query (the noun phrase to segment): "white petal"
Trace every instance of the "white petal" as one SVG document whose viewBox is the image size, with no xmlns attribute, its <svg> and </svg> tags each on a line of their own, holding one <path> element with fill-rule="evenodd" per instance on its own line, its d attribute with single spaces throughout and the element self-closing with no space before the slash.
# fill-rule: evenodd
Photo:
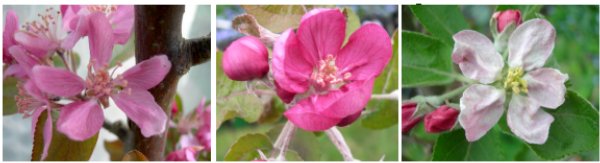
<svg viewBox="0 0 600 163">
<path fill-rule="evenodd" d="M 469 30 L 463 30 L 453 36 L 455 43 L 454 49 L 452 55 L 452 59 L 454 63 L 458 64 L 463 74 L 467 77 L 471 79 L 477 80 L 482 83 L 487 84 L 494 82 L 497 76 L 500 72 L 504 64 L 501 55 L 496 50 L 492 42 L 485 36 L 475 31 Z"/>
<path fill-rule="evenodd" d="M 503 107 L 505 96 L 503 92 L 491 86 L 478 84 L 474 84 L 465 90 L 460 100 L 461 111 L 459 117 L 459 122 L 464 129 L 465 129 L 467 140 L 471 142 L 479 139 L 489 131 L 499 120 L 503 113 Z"/>
<path fill-rule="evenodd" d="M 568 75 L 560 72 L 559 70 L 550 68 L 540 68 L 526 74 L 523 79 L 527 81 L 528 91 L 528 96 L 538 104 L 544 107 L 554 109 L 558 107 L 564 103 L 565 97 L 566 88 L 564 84 L 567 79 L 568 79 Z"/>
<path fill-rule="evenodd" d="M 551 54 L 554 47 L 555 39 L 555 29 L 549 22 L 543 19 L 532 19 L 518 26 L 509 39 L 508 44 L 509 53 L 508 60 L 509 67 L 523 67 L 527 71 L 537 68 L 542 67 Z"/>
<path fill-rule="evenodd" d="M 517 136 L 529 143 L 534 144 L 544 144 L 547 139 L 549 132 L 550 126 L 554 119 L 550 114 L 540 109 L 538 105 L 533 101 L 529 100 L 529 98 L 524 96 L 514 95 L 509 105 L 509 109 L 507 112 L 507 121 L 508 125 L 513 133 Z"/>
</svg>

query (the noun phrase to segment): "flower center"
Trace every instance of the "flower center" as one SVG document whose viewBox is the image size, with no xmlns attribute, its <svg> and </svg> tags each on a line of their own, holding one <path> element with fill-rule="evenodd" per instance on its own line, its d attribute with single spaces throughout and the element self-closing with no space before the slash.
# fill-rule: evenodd
<svg viewBox="0 0 600 163">
<path fill-rule="evenodd" d="M 522 78 L 524 74 L 524 70 L 520 67 L 516 67 L 518 68 L 510 68 L 506 79 L 504 83 L 504 88 L 513 92 L 513 93 L 518 94 L 522 92 L 524 93 L 528 93 L 527 82 Z"/>
<path fill-rule="evenodd" d="M 325 59 L 319 61 L 319 66 L 312 72 L 311 78 L 315 84 L 317 90 L 327 90 L 331 88 L 336 88 L 344 84 L 344 82 L 348 80 L 352 75 L 351 73 L 347 72 L 342 75 L 338 74 L 338 68 L 335 63 L 336 58 L 332 54 L 328 54 Z"/>
<path fill-rule="evenodd" d="M 86 96 L 92 97 L 96 97 L 100 102 L 103 106 L 107 107 L 109 106 L 108 99 L 111 95 L 122 89 L 126 86 L 127 82 L 120 78 L 116 79 L 120 82 L 115 82 L 111 77 L 112 75 L 108 73 L 105 69 L 96 70 L 92 71 L 91 63 L 88 67 L 88 75 L 86 81 Z"/>
<path fill-rule="evenodd" d="M 39 20 L 37 20 L 30 22 L 25 22 L 25 24 L 21 26 L 26 31 L 35 35 L 42 36 L 46 38 L 48 38 L 52 40 L 58 40 L 57 34 L 58 32 L 57 22 L 60 17 L 60 11 L 54 11 L 54 8 L 51 7 L 46 9 L 44 13 L 40 13 L 38 14 Z"/>
<path fill-rule="evenodd" d="M 94 11 L 98 12 L 102 12 L 107 15 L 108 15 L 113 12 L 116 11 L 117 7 L 114 5 L 89 5 L 91 6 L 87 6 L 87 8 L 90 12 L 94 12 Z"/>
</svg>

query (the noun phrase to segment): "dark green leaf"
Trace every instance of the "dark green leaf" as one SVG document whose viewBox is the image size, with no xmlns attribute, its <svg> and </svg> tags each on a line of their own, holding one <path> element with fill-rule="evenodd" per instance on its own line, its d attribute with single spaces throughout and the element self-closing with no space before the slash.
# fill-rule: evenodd
<svg viewBox="0 0 600 163">
<path fill-rule="evenodd" d="M 455 74 L 452 66 L 451 57 L 451 47 L 432 37 L 418 33 L 405 31 L 402 34 L 402 81 L 403 87 L 407 87 L 426 86 L 446 84 L 450 83 L 452 80 L 451 76 Z"/>
<path fill-rule="evenodd" d="M 433 36 L 439 39 L 448 45 L 452 45 L 454 43 L 452 37 L 456 33 L 469 27 L 465 18 L 461 12 L 458 6 L 448 5 L 413 5 L 409 7 L 413 13 L 426 30 Z"/>
<path fill-rule="evenodd" d="M 18 95 L 18 90 L 17 85 L 18 81 L 16 78 L 12 77 L 8 77 L 3 80 L 3 116 L 10 115 L 17 113 L 18 111 L 16 104 L 15 96 Z"/>
<path fill-rule="evenodd" d="M 266 135 L 262 134 L 249 134 L 239 138 L 234 144 L 230 147 L 225 156 L 224 161 L 249 161 L 254 160 L 260 158 L 257 151 L 260 150 L 265 154 L 272 149 L 272 143 Z"/>
<path fill-rule="evenodd" d="M 480 139 L 474 142 L 469 143 L 466 139 L 464 130 L 460 129 L 440 135 L 434 147 L 433 161 L 504 161 L 514 160 L 517 154 L 519 147 L 523 146 L 523 143 L 518 139 L 510 135 L 502 133 L 498 128 L 493 128 Z"/>
</svg>

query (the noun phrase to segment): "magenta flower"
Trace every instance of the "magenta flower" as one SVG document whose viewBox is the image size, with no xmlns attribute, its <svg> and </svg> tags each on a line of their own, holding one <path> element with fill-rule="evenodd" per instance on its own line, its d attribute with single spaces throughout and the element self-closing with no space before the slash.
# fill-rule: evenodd
<svg viewBox="0 0 600 163">
<path fill-rule="evenodd" d="M 353 33 L 347 43 L 342 47 L 345 38 L 346 18 L 339 9 L 315 9 L 304 15 L 296 32 L 291 29 L 284 32 L 274 44 L 272 66 L 278 94 L 285 101 L 291 101 L 296 100 L 296 104 L 284 113 L 286 117 L 298 127 L 311 131 L 319 131 L 328 129 L 340 123 L 344 118 L 356 114 L 364 108 L 370 98 L 374 79 L 378 76 L 390 60 L 392 53 L 391 41 L 387 33 L 381 26 L 374 24 L 366 24 Z"/>
<path fill-rule="evenodd" d="M 61 11 L 63 18 L 63 28 L 70 33 L 65 40 L 63 47 L 68 48 L 72 48 L 78 40 L 85 36 L 89 35 L 89 31 L 91 27 L 90 22 L 90 17 L 92 13 L 102 13 L 108 20 L 111 26 L 114 40 L 114 43 L 121 44 L 125 44 L 129 39 L 131 35 L 134 19 L 134 9 L 133 5 L 65 5 L 61 5 Z"/>
<path fill-rule="evenodd" d="M 223 55 L 222 62 L 222 67 L 224 72 L 230 79 L 240 81 L 244 81 L 256 79 L 261 78 L 267 74 L 269 70 L 268 57 L 268 51 L 266 47 L 262 44 L 260 40 L 252 36 L 245 36 L 233 42 L 229 46 L 225 51 Z"/>
<path fill-rule="evenodd" d="M 190 116 L 191 119 L 186 118 L 182 118 L 177 127 L 182 134 L 179 140 L 178 145 L 178 149 L 172 152 L 167 155 L 166 161 L 196 161 L 197 154 L 201 151 L 205 150 L 210 152 L 211 148 L 210 141 L 211 141 L 210 126 L 210 105 L 205 105 L 205 99 L 202 99 L 201 103 L 196 109 L 195 116 Z M 191 133 L 192 128 L 197 129 L 197 133 Z"/>
<path fill-rule="evenodd" d="M 496 19 L 497 24 L 496 25 L 496 29 L 498 33 L 500 33 L 504 31 L 505 27 L 511 23 L 512 23 L 516 26 L 520 25 L 522 22 L 521 14 L 519 10 L 506 10 L 504 11 L 500 11 L 493 14 L 492 19 Z"/>
<path fill-rule="evenodd" d="M 424 118 L 422 116 L 416 117 L 413 116 L 417 108 L 417 103 L 413 102 L 407 102 L 402 104 L 402 133 L 409 133 L 412 128 Z"/>
<path fill-rule="evenodd" d="M 432 112 L 429 113 L 425 116 L 424 121 L 425 128 L 427 132 L 433 133 L 437 133 L 445 131 L 452 129 L 452 128 L 456 122 L 457 118 L 459 114 L 459 111 L 446 105 L 442 105 Z"/>
<path fill-rule="evenodd" d="M 52 126 L 53 128 L 51 113 L 51 104 L 49 95 L 46 94 L 40 91 L 34 83 L 33 79 L 31 79 L 26 81 L 24 85 L 18 85 L 19 90 L 19 94 L 15 98 L 17 104 L 18 112 L 24 115 L 24 118 L 31 117 L 32 119 L 32 124 L 31 133 L 35 133 L 37 122 L 42 112 L 47 111 L 47 118 L 45 123 L 44 121 L 43 135 L 43 139 L 44 143 L 43 147 L 43 151 L 41 159 L 45 159 L 52 139 Z"/>
<path fill-rule="evenodd" d="M 5 27 L 4 25 L 3 36 L 3 63 L 6 64 L 10 64 L 13 62 L 13 58 L 10 53 L 8 49 L 14 45 L 18 45 L 14 37 L 14 35 L 18 30 L 18 18 L 16 14 L 13 10 L 9 10 L 6 14 Z"/>
<path fill-rule="evenodd" d="M 508 106 L 507 117 L 508 124 L 512 132 L 517 136 L 529 143 L 536 144 L 544 144 L 547 138 L 550 126 L 554 119 L 551 115 L 540 108 L 555 109 L 564 103 L 565 87 L 564 82 L 568 79 L 568 75 L 562 73 L 558 70 L 550 68 L 541 68 L 551 54 L 554 46 L 555 36 L 555 29 L 548 21 L 541 19 L 532 19 L 518 26 L 508 39 L 508 70 L 506 76 L 501 79 L 500 73 L 504 65 L 502 57 L 496 50 L 490 40 L 480 33 L 468 30 L 462 31 L 454 35 L 455 44 L 452 56 L 453 61 L 458 64 L 463 74 L 467 77 L 478 81 L 483 84 L 474 84 L 465 90 L 460 100 L 461 112 L 458 120 L 465 130 L 468 141 L 475 141 L 482 137 L 502 117 L 505 98 L 505 92 L 512 92 L 512 98 Z M 500 79 L 499 88 L 486 84 L 490 84 Z"/>
</svg>

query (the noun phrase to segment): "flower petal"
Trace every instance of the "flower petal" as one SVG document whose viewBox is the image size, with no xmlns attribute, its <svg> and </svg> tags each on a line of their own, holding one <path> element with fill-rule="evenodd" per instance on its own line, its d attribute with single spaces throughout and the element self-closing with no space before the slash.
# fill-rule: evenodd
<svg viewBox="0 0 600 163">
<path fill-rule="evenodd" d="M 508 65 L 511 67 L 523 67 L 526 72 L 543 66 L 546 61 L 551 54 L 554 47 L 555 37 L 555 29 L 549 22 L 543 19 L 531 19 L 518 26 L 510 37 L 508 43 L 509 54 L 508 59 Z"/>
<path fill-rule="evenodd" d="M 35 66 L 32 70 L 31 78 L 34 78 L 35 83 L 39 89 L 45 92 L 55 95 L 67 97 L 73 96 L 79 94 L 84 89 L 85 85 L 83 80 L 78 76 L 72 72 L 63 69 L 45 66 Z"/>
<path fill-rule="evenodd" d="M 98 104 L 96 100 L 89 100 L 87 101 L 80 101 L 74 102 L 62 107 L 59 118 L 57 121 L 57 130 L 63 133 L 71 139 L 79 141 L 85 140 L 97 134 L 102 127 L 104 120 L 103 111 Z"/>
<path fill-rule="evenodd" d="M 336 91 L 331 91 L 325 95 L 315 96 L 309 97 L 315 105 L 318 105 L 317 109 L 322 114 L 328 116 L 342 118 L 352 115 L 363 110 L 369 100 L 370 100 L 373 86 L 374 78 L 367 81 L 356 81 L 352 83 L 345 85 Z"/>
<path fill-rule="evenodd" d="M 284 114 L 288 119 L 290 121 L 295 125 L 305 130 L 310 131 L 321 131 L 326 130 L 334 126 L 339 123 L 342 118 L 332 117 L 327 116 L 320 113 L 316 110 L 314 105 L 308 100 L 303 100 L 285 112 Z"/>
<path fill-rule="evenodd" d="M 161 54 L 153 57 L 149 59 L 143 61 L 137 64 L 133 67 L 129 69 L 122 74 L 123 79 L 127 82 L 127 87 L 138 88 L 146 90 L 151 88 L 155 86 L 161 82 L 167 74 L 171 67 L 171 63 L 165 54 Z"/>
<path fill-rule="evenodd" d="M 288 92 L 287 90 L 283 89 L 281 85 L 279 84 L 277 80 L 275 80 L 274 82 L 275 88 L 276 86 L 275 90 L 278 96 L 282 101 L 286 103 L 290 103 L 294 98 L 296 94 L 292 92 Z"/>
<path fill-rule="evenodd" d="M 16 41 L 32 54 L 33 54 L 41 58 L 45 57 L 49 52 L 49 51 L 58 47 L 58 43 L 55 42 L 45 37 L 39 37 L 38 35 L 34 35 L 30 33 L 20 31 L 16 33 L 15 33 L 14 37 Z"/>
<path fill-rule="evenodd" d="M 6 14 L 5 23 L 3 34 L 3 56 L 3 60 L 7 60 L 5 58 L 10 55 L 9 51 L 8 50 L 9 48 L 17 43 L 14 37 L 15 33 L 17 32 L 19 28 L 18 23 L 18 18 L 16 14 L 13 10 L 9 10 Z"/>
<path fill-rule="evenodd" d="M 284 32 L 277 40 L 274 44 L 273 49 L 272 70 L 273 76 L 276 82 L 280 84 L 282 90 L 283 88 L 286 92 L 295 93 L 300 93 L 305 92 L 308 88 L 308 82 L 309 74 L 312 70 L 312 63 L 307 61 L 306 58 L 303 57 L 302 48 L 299 48 L 298 42 L 295 33 L 291 29 Z M 288 73 L 296 77 L 292 78 L 288 77 Z"/>
<path fill-rule="evenodd" d="M 455 42 L 452 58 L 454 63 L 458 64 L 464 76 L 478 81 L 484 84 L 488 84 L 494 82 L 502 69 L 504 64 L 501 55 L 496 50 L 491 41 L 485 36 L 475 31 L 469 30 L 464 30 L 452 36 Z"/>
<path fill-rule="evenodd" d="M 61 47 L 65 49 L 72 49 L 79 40 L 83 37 L 88 35 L 89 28 L 89 18 L 85 16 L 80 16 L 74 15 L 74 16 L 70 21 L 72 28 L 73 28 L 71 32 L 64 38 L 62 44 L 61 42 Z"/>
<path fill-rule="evenodd" d="M 527 142 L 533 144 L 544 144 L 547 140 L 551 123 L 554 121 L 554 118 L 548 113 L 539 108 L 539 106 L 525 96 L 516 95 L 512 97 L 507 114 L 507 123 L 513 133 Z M 530 110 L 535 110 L 537 112 L 529 113 Z"/>
<path fill-rule="evenodd" d="M 534 101 L 541 106 L 548 108 L 554 109 L 562 105 L 565 100 L 565 96 L 566 88 L 564 83 L 568 80 L 568 75 L 560 72 L 559 70 L 550 68 L 539 68 L 531 71 L 523 77 L 527 82 L 528 95 L 530 99 Z"/>
<path fill-rule="evenodd" d="M 351 80 L 366 80 L 374 77 L 380 74 L 381 72 L 389 62 L 392 56 L 392 46 L 390 38 L 385 30 L 380 25 L 369 23 L 361 27 L 351 35 L 348 42 L 339 53 L 338 57 L 336 59 L 336 65 L 341 69 L 340 74 L 343 74 L 347 72 L 351 72 Z"/>
<path fill-rule="evenodd" d="M 133 5 L 118 5 L 116 11 L 110 14 L 109 19 L 110 17 L 110 22 L 114 28 L 113 27 L 114 39 L 115 37 L 115 42 L 119 44 L 125 44 L 129 39 L 130 38 L 133 27 L 134 17 L 134 9 Z"/>
<path fill-rule="evenodd" d="M 53 130 L 52 118 L 51 115 L 50 108 L 48 108 L 46 114 L 47 112 L 47 116 L 46 121 L 44 127 L 43 135 L 44 143 L 43 151 L 42 153 L 41 160 L 44 160 L 46 157 L 48 153 L 48 150 L 50 146 L 52 140 Z"/>
<path fill-rule="evenodd" d="M 465 130 L 466 137 L 469 142 L 476 141 L 486 134 L 499 120 L 503 113 L 503 107 L 505 96 L 503 92 L 491 86 L 478 84 L 474 84 L 465 90 L 460 100 L 461 111 L 459 115 L 459 122 Z"/>
<path fill-rule="evenodd" d="M 38 59 L 33 55 L 26 51 L 27 50 L 20 46 L 13 46 L 9 48 L 9 51 L 12 56 L 16 61 L 23 71 L 28 75 L 30 75 L 31 71 L 32 68 L 39 63 Z"/>
<path fill-rule="evenodd" d="M 4 78 L 11 76 L 13 76 L 19 79 L 25 79 L 27 77 L 27 73 L 25 71 L 20 65 L 16 64 L 10 64 L 12 65 L 8 65 L 3 74 Z"/>
<path fill-rule="evenodd" d="M 127 116 L 140 127 L 142 134 L 146 137 L 148 137 L 162 133 L 165 129 L 167 121 L 167 117 L 165 113 L 160 106 L 156 103 L 154 98 L 148 91 L 134 88 L 133 89 L 129 88 L 130 89 L 123 90 L 117 94 L 112 96 L 112 98 L 115 103 Z"/>
<path fill-rule="evenodd" d="M 307 16 L 303 17 L 297 31 L 297 35 L 301 46 L 305 48 L 305 52 L 314 62 L 330 54 L 336 56 L 345 38 L 346 18 L 339 9 L 318 9 L 320 10 L 310 12 Z"/>
<path fill-rule="evenodd" d="M 95 69 L 99 70 L 107 66 L 112 56 L 112 52 L 114 44 L 114 41 L 112 28 L 108 20 L 104 14 L 97 12 L 93 12 L 89 17 L 89 40 L 91 60 Z"/>
</svg>

